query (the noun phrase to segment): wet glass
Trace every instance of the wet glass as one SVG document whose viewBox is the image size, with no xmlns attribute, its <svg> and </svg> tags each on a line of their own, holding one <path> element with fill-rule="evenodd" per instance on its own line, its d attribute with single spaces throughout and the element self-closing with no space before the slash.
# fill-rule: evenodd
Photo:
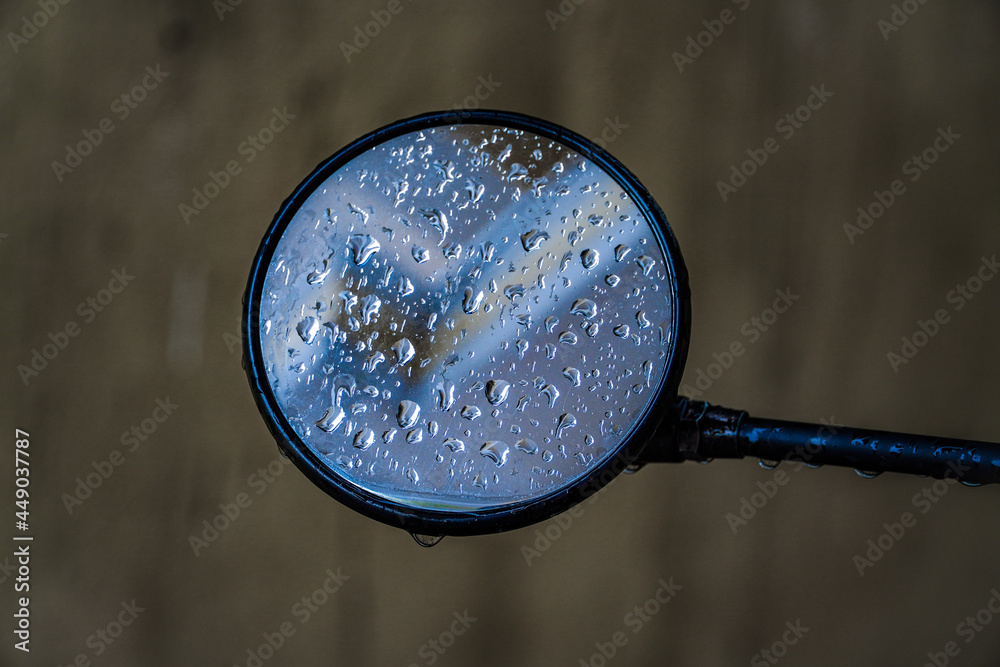
<svg viewBox="0 0 1000 667">
<path fill-rule="evenodd" d="M 562 492 L 610 459 L 647 417 L 666 380 L 678 304 L 660 230 L 614 175 L 558 140 L 518 128 L 468 123 L 428 127 L 395 135 L 359 153 L 325 178 L 289 217 L 263 270 L 259 317 L 248 322 L 259 338 L 264 380 L 278 410 L 299 439 L 339 483 L 406 507 L 444 512 L 469 512 L 510 507 Z"/>
</svg>

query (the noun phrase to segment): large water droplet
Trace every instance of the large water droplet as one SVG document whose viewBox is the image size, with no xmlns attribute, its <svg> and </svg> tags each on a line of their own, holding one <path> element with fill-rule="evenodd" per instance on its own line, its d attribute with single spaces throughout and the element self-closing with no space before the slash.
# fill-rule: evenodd
<svg viewBox="0 0 1000 667">
<path fill-rule="evenodd" d="M 576 334 L 570 331 L 565 331 L 560 333 L 558 339 L 561 344 L 568 345 L 574 345 L 578 342 L 578 338 Z"/>
<path fill-rule="evenodd" d="M 636 260 L 636 262 L 639 266 L 642 271 L 643 275 L 648 276 L 652 269 L 655 264 L 655 260 L 647 255 L 640 255 Z"/>
<path fill-rule="evenodd" d="M 323 283 L 330 272 L 332 268 L 329 264 L 329 260 L 323 260 L 322 267 L 314 270 L 307 275 L 306 280 L 309 285 L 319 285 Z"/>
<path fill-rule="evenodd" d="M 614 326 L 613 333 L 620 338 L 626 338 L 629 336 L 630 330 L 629 326 L 626 324 L 622 324 L 615 327 Z"/>
<path fill-rule="evenodd" d="M 588 270 L 592 269 L 598 265 L 599 261 L 599 252 L 594 249 L 585 249 L 581 254 L 581 260 L 584 268 Z"/>
<path fill-rule="evenodd" d="M 311 344 L 315 339 L 320 327 L 318 320 L 314 317 L 306 317 L 297 325 L 296 330 L 301 339 L 307 344 Z"/>
<path fill-rule="evenodd" d="M 481 411 L 478 407 L 474 406 L 466 405 L 461 409 L 460 413 L 462 417 L 468 420 L 473 421 L 481 416 Z"/>
<path fill-rule="evenodd" d="M 509 285 L 503 289 L 503 295 L 513 302 L 516 297 L 524 296 L 525 292 L 525 287 L 521 284 L 514 285 Z"/>
<path fill-rule="evenodd" d="M 390 347 L 396 357 L 396 365 L 403 366 L 415 357 L 415 349 L 411 342 L 406 338 L 402 338 Z"/>
<path fill-rule="evenodd" d="M 492 405 L 500 405 L 508 399 L 510 384 L 503 380 L 489 380 L 486 384 L 485 390 L 487 399 Z"/>
<path fill-rule="evenodd" d="M 557 388 L 551 384 L 546 384 L 540 389 L 540 393 L 546 396 L 547 400 L 547 408 L 553 408 L 556 401 L 560 394 Z"/>
<path fill-rule="evenodd" d="M 484 298 L 484 292 L 476 289 L 470 286 L 465 288 L 463 302 L 462 304 L 464 312 L 468 314 L 474 314 L 479 310 Z"/>
<path fill-rule="evenodd" d="M 622 243 L 615 247 L 614 253 L 616 262 L 620 262 L 627 256 L 630 251 L 630 247 L 626 244 Z"/>
<path fill-rule="evenodd" d="M 577 369 L 573 367 L 567 367 L 563 369 L 563 376 L 570 380 L 573 386 L 579 386 L 581 381 L 581 372 Z"/>
<path fill-rule="evenodd" d="M 459 439 L 455 438 L 446 438 L 443 443 L 446 447 L 453 452 L 461 452 L 465 451 L 465 446 L 463 441 Z"/>
<path fill-rule="evenodd" d="M 376 436 L 372 429 L 366 427 L 356 432 L 353 442 L 353 446 L 362 450 L 367 450 L 374 442 Z"/>
<path fill-rule="evenodd" d="M 417 444 L 423 441 L 423 428 L 416 428 L 411 430 L 407 433 L 406 440 L 409 444 Z"/>
<path fill-rule="evenodd" d="M 421 213 L 430 223 L 432 227 L 440 233 L 443 241 L 449 230 L 448 217 L 438 209 L 422 209 Z"/>
<path fill-rule="evenodd" d="M 644 329 L 650 327 L 651 323 L 646 316 L 645 311 L 639 310 L 636 314 L 636 318 L 637 324 L 640 329 Z"/>
<path fill-rule="evenodd" d="M 414 245 L 411 252 L 413 259 L 419 264 L 423 263 L 429 260 L 429 251 L 426 249 L 419 246 Z"/>
<path fill-rule="evenodd" d="M 350 397 L 354 395 L 357 388 L 357 384 L 355 378 L 349 374 L 343 373 L 337 375 L 334 379 L 332 394 L 334 405 L 340 405 L 344 394 Z"/>
<path fill-rule="evenodd" d="M 559 417 L 555 434 L 557 439 L 561 439 L 562 433 L 565 429 L 572 428 L 577 425 L 577 421 L 574 415 L 569 413 L 564 413 Z"/>
<path fill-rule="evenodd" d="M 362 309 L 362 318 L 365 325 L 371 324 L 373 318 L 377 317 L 382 303 L 380 298 L 374 294 L 370 294 L 361 299 Z"/>
<path fill-rule="evenodd" d="M 541 230 L 532 230 L 522 233 L 520 237 L 524 251 L 531 251 L 537 249 L 543 241 L 549 239 L 550 235 L 546 232 Z"/>
<path fill-rule="evenodd" d="M 538 450 L 537 444 L 532 440 L 528 438 L 523 438 L 514 445 L 516 449 L 527 454 L 535 454 Z"/>
<path fill-rule="evenodd" d="M 415 425 L 419 420 L 421 410 L 419 404 L 410 400 L 402 400 L 399 405 L 397 412 L 397 423 L 402 428 L 409 428 Z"/>
<path fill-rule="evenodd" d="M 605 283 L 611 287 L 615 287 L 619 284 L 620 280 L 619 276 L 613 274 L 609 274 L 605 276 Z"/>
<path fill-rule="evenodd" d="M 355 264 L 360 265 L 364 265 L 372 255 L 380 249 L 380 245 L 378 241 L 370 235 L 366 234 L 356 234 L 349 237 L 348 246 L 352 251 Z"/>
<path fill-rule="evenodd" d="M 442 410 L 447 411 L 453 407 L 455 400 L 455 386 L 453 382 L 448 380 L 438 381 L 436 388 L 438 405 Z"/>
<path fill-rule="evenodd" d="M 571 306 L 570 312 L 575 315 L 582 315 L 587 319 L 593 318 L 597 313 L 597 306 L 595 302 L 589 299 L 576 299 Z"/>
<path fill-rule="evenodd" d="M 480 449 L 480 453 L 494 462 L 498 467 L 502 466 L 506 463 L 509 453 L 509 449 L 507 445 L 501 441 L 487 441 Z"/>
<path fill-rule="evenodd" d="M 411 533 L 411 535 L 418 544 L 423 547 L 429 548 L 434 546 L 444 539 L 444 536 L 434 536 Z"/>
<path fill-rule="evenodd" d="M 331 406 L 320 420 L 315 422 L 320 429 L 326 432 L 332 432 L 338 428 L 346 417 L 345 411 L 340 406 Z"/>
</svg>

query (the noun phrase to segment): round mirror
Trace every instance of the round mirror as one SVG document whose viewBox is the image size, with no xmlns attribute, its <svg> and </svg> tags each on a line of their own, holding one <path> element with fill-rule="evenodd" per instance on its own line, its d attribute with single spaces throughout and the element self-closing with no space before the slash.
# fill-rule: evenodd
<svg viewBox="0 0 1000 667">
<path fill-rule="evenodd" d="M 677 245 L 663 215 L 642 186 L 620 163 L 589 141 L 558 126 L 518 114 L 479 111 L 434 113 L 402 121 L 368 134 L 321 164 L 284 203 L 263 240 L 251 273 L 244 316 L 246 366 L 259 407 L 283 451 L 320 487 L 358 511 L 413 532 L 434 535 L 497 532 L 542 520 L 586 498 L 635 460 L 673 404 L 687 347 L 689 309 L 686 275 Z"/>
</svg>

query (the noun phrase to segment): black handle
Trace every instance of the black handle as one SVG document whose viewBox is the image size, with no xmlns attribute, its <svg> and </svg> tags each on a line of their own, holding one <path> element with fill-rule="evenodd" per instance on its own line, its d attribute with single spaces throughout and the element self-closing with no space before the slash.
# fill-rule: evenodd
<svg viewBox="0 0 1000 667">
<path fill-rule="evenodd" d="M 1000 444 L 889 432 L 832 425 L 813 424 L 751 417 L 745 411 L 729 409 L 680 397 L 675 405 L 676 414 L 663 441 L 647 446 L 638 463 L 658 462 L 707 461 L 717 458 L 755 457 L 776 463 L 783 460 L 801 461 L 811 466 L 834 465 L 856 468 L 863 475 L 874 476 L 883 472 L 895 472 L 939 478 L 953 478 L 969 485 L 1000 483 Z"/>
</svg>

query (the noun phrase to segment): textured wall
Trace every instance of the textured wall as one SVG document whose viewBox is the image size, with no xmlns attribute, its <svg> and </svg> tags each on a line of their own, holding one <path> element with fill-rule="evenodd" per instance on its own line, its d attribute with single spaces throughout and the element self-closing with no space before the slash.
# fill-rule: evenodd
<svg viewBox="0 0 1000 667">
<path fill-rule="evenodd" d="M 3 547 L 2 663 L 141 665 L 252 665 L 263 634 L 292 629 L 268 665 L 512 665 L 603 664 L 595 645 L 625 634 L 609 665 L 770 665 L 760 654 L 798 622 L 809 630 L 781 655 L 785 665 L 922 665 L 953 640 L 956 665 L 994 665 L 1000 652 L 1000 618 L 974 632 L 962 620 L 985 608 L 1000 580 L 995 488 L 957 488 L 892 474 L 866 481 L 849 470 L 783 468 L 786 482 L 749 523 L 731 528 L 725 517 L 776 477 L 751 461 L 652 467 L 617 481 L 564 530 L 556 523 L 419 549 L 408 536 L 337 505 L 290 466 L 274 477 L 257 474 L 278 456 L 252 401 L 235 346 L 240 299 L 253 253 L 279 203 L 316 163 L 359 135 L 398 118 L 468 102 L 541 116 L 608 143 L 656 197 L 674 226 L 692 277 L 694 321 L 687 384 L 736 340 L 747 349 L 705 392 L 705 399 L 775 417 L 998 440 L 1000 280 L 989 282 L 960 308 L 946 296 L 1000 250 L 996 115 L 1000 16 L 991 2 L 909 3 L 891 31 L 892 3 L 795 1 L 450 3 L 388 2 L 280 3 L 216 1 L 68 3 L 36 30 L 24 26 L 44 3 L 19 0 L 1 8 L 3 220 L 0 224 L 0 272 L 4 281 L 2 450 L 11 463 L 15 426 L 31 433 L 32 653 L 13 650 L 11 546 Z M 894 370 L 886 357 L 940 308 L 950 319 L 909 362 Z M 843 228 L 897 179 L 905 190 L 867 230 L 850 238 Z M 239 497 L 250 502 L 219 537 L 194 554 L 189 538 Z M 724 200 L 717 183 L 771 137 L 769 160 Z M 241 170 L 197 216 L 178 210 L 232 159 Z M 855 560 L 907 511 L 915 518 L 884 556 L 860 574 Z M 904 164 L 933 144 L 939 128 L 959 135 L 925 172 Z M 751 331 L 780 288 L 800 297 L 767 331 Z M 672 579 L 683 588 L 654 616 L 625 616 Z M 66 498 L 115 451 L 112 474 L 79 503 Z M 267 125 L 276 109 L 294 116 L 268 146 L 240 145 Z M 66 345 L 36 376 L 19 374 L 51 335 Z M 780 120 L 808 100 L 814 87 L 833 93 L 797 128 Z M 357 52 L 343 52 L 374 12 L 391 20 Z M 331 570 L 341 587 L 312 612 L 296 605 L 323 585 Z M 12 510 L 12 464 L 0 466 L 3 507 Z M 465 630 L 442 655 L 425 644 L 452 630 Z M 110 644 L 95 633 L 119 618 L 130 623 Z M 540 556 L 528 559 L 522 547 L 545 547 L 535 528 L 559 536 Z M 67 146 L 99 139 L 88 155 L 67 159 Z M 123 266 L 127 287 L 102 294 Z"/>
</svg>

